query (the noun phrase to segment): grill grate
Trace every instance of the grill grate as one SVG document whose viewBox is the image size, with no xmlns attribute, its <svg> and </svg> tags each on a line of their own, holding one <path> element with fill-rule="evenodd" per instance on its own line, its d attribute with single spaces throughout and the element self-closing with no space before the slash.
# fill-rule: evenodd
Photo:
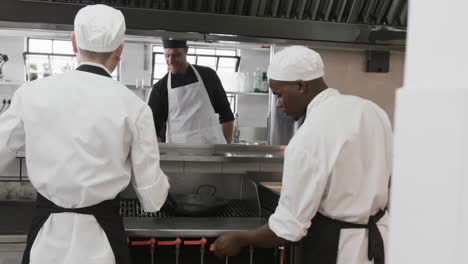
<svg viewBox="0 0 468 264">
<path fill-rule="evenodd" d="M 150 213 L 144 211 L 140 203 L 137 199 L 122 199 L 120 202 L 120 215 L 123 217 L 148 217 L 161 218 L 174 217 L 175 215 L 172 211 L 163 207 L 160 212 L 154 212 Z M 256 213 L 251 210 L 248 202 L 241 200 L 230 200 L 227 205 L 219 210 L 214 217 L 222 218 L 227 217 L 255 217 Z"/>
</svg>

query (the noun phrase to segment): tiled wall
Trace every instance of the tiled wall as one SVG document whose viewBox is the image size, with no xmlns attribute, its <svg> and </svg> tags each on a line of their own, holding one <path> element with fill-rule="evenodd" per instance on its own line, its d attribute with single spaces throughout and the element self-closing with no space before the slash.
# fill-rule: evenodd
<svg viewBox="0 0 468 264">
<path fill-rule="evenodd" d="M 396 89 L 400 88 L 403 84 L 404 64 L 405 53 L 401 52 L 391 52 L 390 57 L 390 69 L 389 73 L 369 73 L 365 72 L 365 51 L 361 50 L 356 50 L 320 49 L 316 49 L 321 55 L 324 61 L 325 67 L 325 80 L 330 87 L 338 89 L 343 93 L 359 96 L 370 100 L 376 103 L 386 111 L 392 121 L 394 109 Z M 268 111 L 268 97 L 252 96 L 240 97 L 239 104 L 239 122 L 241 127 L 255 127 L 257 126 L 266 127 L 266 122 Z M 248 64 L 259 60 L 261 66 L 269 63 L 269 52 L 260 52 L 253 56 L 254 60 L 245 60 L 244 68 L 253 71 L 255 70 L 254 66 Z"/>
<path fill-rule="evenodd" d="M 403 83 L 404 61 L 405 54 L 402 52 L 391 52 L 390 57 L 390 69 L 389 73 L 369 73 L 365 72 L 365 51 L 329 50 L 317 49 L 324 61 L 325 69 L 325 80 L 329 86 L 337 89 L 346 94 L 356 95 L 370 100 L 376 103 L 386 111 L 392 121 L 394 112 L 395 96 L 396 89 L 401 87 Z"/>
</svg>

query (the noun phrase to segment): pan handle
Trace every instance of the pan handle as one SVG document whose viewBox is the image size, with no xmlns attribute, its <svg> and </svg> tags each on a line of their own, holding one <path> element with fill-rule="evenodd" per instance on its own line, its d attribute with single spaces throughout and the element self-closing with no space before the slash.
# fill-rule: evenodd
<svg viewBox="0 0 468 264">
<path fill-rule="evenodd" d="M 204 188 L 210 188 L 212 190 L 210 195 L 213 196 L 216 194 L 217 190 L 216 186 L 208 184 L 204 184 L 206 185 L 199 185 L 197 188 L 196 194 L 200 194 L 200 190 Z"/>
</svg>

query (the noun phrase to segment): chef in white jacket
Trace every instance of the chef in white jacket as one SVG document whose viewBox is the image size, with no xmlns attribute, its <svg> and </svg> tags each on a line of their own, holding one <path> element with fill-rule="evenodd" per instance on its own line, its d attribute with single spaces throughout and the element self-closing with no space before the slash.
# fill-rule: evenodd
<svg viewBox="0 0 468 264">
<path fill-rule="evenodd" d="M 147 105 L 123 85 L 111 78 L 111 74 L 120 60 L 124 45 L 125 21 L 121 12 L 105 5 L 95 5 L 82 8 L 75 17 L 72 43 L 80 65 L 74 71 L 26 83 L 15 92 L 10 109 L 0 116 L 0 171 L 13 160 L 18 149 L 25 145 L 29 179 L 38 192 L 35 213 L 29 233 L 23 263 L 40 264 L 62 263 L 71 264 L 92 264 L 130 263 L 129 251 L 126 243 L 122 219 L 119 215 L 119 194 L 131 182 L 145 211 L 158 211 L 166 199 L 169 187 L 167 177 L 160 168 L 158 145 L 151 110 Z"/>
<path fill-rule="evenodd" d="M 220 256 L 238 254 L 242 246 L 274 247 L 301 240 L 303 250 L 302 263 L 327 264 L 363 264 L 368 263 L 383 264 L 385 260 L 385 246 L 388 230 L 388 214 L 386 210 L 388 199 L 388 191 L 392 157 L 392 135 L 391 126 L 387 114 L 375 104 L 369 101 L 355 96 L 343 95 L 336 89 L 328 88 L 323 79 L 324 67 L 320 55 L 311 49 L 296 46 L 287 48 L 274 55 L 268 70 L 271 90 L 277 97 L 277 105 L 288 115 L 296 120 L 305 115 L 305 120 L 286 148 L 281 193 L 278 206 L 266 225 L 253 231 L 225 233 L 214 242 L 215 253 Z"/>
</svg>

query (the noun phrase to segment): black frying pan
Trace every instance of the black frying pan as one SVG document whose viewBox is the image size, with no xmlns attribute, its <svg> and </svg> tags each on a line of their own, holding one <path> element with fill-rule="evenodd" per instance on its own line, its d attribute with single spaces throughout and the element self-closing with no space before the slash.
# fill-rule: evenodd
<svg viewBox="0 0 468 264">
<path fill-rule="evenodd" d="M 215 196 L 216 192 L 216 187 L 212 185 L 200 185 L 197 189 L 196 193 L 192 194 L 168 194 L 168 205 L 173 208 L 176 215 L 181 216 L 213 216 L 216 212 L 227 204 L 226 200 Z M 199 192 L 204 188 L 211 188 L 211 193 L 207 194 Z"/>
</svg>

